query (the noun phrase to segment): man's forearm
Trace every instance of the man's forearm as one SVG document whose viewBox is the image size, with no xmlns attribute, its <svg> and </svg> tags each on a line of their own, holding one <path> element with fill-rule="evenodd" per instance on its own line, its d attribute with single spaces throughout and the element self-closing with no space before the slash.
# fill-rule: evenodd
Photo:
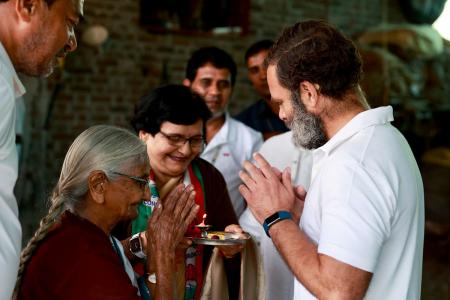
<svg viewBox="0 0 450 300">
<path fill-rule="evenodd" d="M 317 248 L 306 236 L 294 222 L 290 220 L 286 220 L 277 223 L 270 228 L 270 234 L 274 244 L 295 276 L 309 291 L 318 296 L 316 292 L 320 291 L 323 284 L 320 283 L 320 267 Z"/>
<path fill-rule="evenodd" d="M 273 242 L 296 277 L 310 292 L 320 299 L 359 299 L 363 297 L 371 277 L 361 276 L 360 271 L 356 271 L 352 273 L 353 268 L 324 255 L 318 254 L 317 246 L 309 240 L 309 239 L 296 223 L 290 220 L 284 220 L 272 226 L 270 232 Z"/>
</svg>

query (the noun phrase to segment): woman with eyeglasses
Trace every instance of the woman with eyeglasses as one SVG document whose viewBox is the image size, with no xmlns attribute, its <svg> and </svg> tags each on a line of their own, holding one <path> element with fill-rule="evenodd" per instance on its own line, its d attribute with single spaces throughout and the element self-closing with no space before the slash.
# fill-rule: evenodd
<svg viewBox="0 0 450 300">
<path fill-rule="evenodd" d="M 192 93 L 189 88 L 179 85 L 168 85 L 155 89 L 140 99 L 135 108 L 135 114 L 131 122 L 140 139 L 146 143 L 150 166 L 151 197 L 139 205 L 139 215 L 128 228 L 128 235 L 132 231 L 133 237 L 124 242 L 125 248 L 130 249 L 131 259 L 137 259 L 145 258 L 141 250 L 146 248 L 146 234 L 138 234 L 146 230 L 147 220 L 152 214 L 153 206 L 162 199 L 180 183 L 193 185 L 195 192 L 195 202 L 200 207 L 195 219 L 188 229 L 186 236 L 192 236 L 196 229 L 194 225 L 202 222 L 203 214 L 207 214 L 206 223 L 212 225 L 212 230 L 224 230 L 234 232 L 243 232 L 238 225 L 238 221 L 231 203 L 223 176 L 213 165 L 198 157 L 204 146 L 205 125 L 211 113 L 202 99 L 197 95 Z M 193 245 L 189 238 L 179 245 L 176 263 L 177 275 L 178 279 L 174 299 L 199 299 L 202 290 L 204 274 L 212 252 L 212 247 Z M 242 250 L 241 246 L 221 246 L 220 250 L 224 257 L 225 266 L 231 298 L 239 292 L 240 255 L 234 255 Z M 148 273 L 148 269 L 141 272 Z"/>
<path fill-rule="evenodd" d="M 132 133 L 124 129 L 111 126 L 94 126 L 81 133 L 75 140 L 66 154 L 59 179 L 51 197 L 51 206 L 47 215 L 41 220 L 39 228 L 22 252 L 14 299 L 55 300 L 146 299 L 173 299 L 175 249 L 182 239 L 188 226 L 195 216 L 199 208 L 195 203 L 192 185 L 179 185 L 166 197 L 163 205 L 156 206 L 145 232 L 149 239 L 146 251 L 147 258 L 146 267 L 155 271 L 145 280 L 138 280 L 119 240 L 111 234 L 112 229 L 120 222 L 132 220 L 137 217 L 139 203 L 149 198 L 148 177 L 149 163 L 145 144 Z"/>
</svg>

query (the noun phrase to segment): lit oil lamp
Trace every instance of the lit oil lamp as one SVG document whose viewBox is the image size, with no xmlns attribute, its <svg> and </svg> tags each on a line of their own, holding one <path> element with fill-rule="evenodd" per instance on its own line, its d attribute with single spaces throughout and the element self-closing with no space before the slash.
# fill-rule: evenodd
<svg viewBox="0 0 450 300">
<path fill-rule="evenodd" d="M 207 234 L 208 229 L 212 227 L 212 225 L 206 225 L 205 223 L 207 215 L 206 213 L 203 215 L 202 222 L 199 224 L 195 226 L 201 230 L 201 236 L 202 238 L 206 238 L 208 233 Z"/>
</svg>

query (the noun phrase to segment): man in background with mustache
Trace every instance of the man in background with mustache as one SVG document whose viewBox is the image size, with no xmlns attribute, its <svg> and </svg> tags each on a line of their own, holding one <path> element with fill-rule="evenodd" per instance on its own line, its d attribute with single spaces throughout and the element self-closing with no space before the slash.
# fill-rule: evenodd
<svg viewBox="0 0 450 300">
<path fill-rule="evenodd" d="M 246 204 L 239 192 L 238 188 L 241 183 L 238 173 L 244 161 L 250 159 L 253 152 L 257 151 L 263 143 L 262 134 L 231 117 L 227 111 L 227 107 L 232 94 L 236 78 L 237 70 L 236 64 L 230 55 L 222 49 L 215 47 L 203 47 L 194 51 L 188 61 L 186 71 L 186 77 L 183 81 L 183 84 L 202 97 L 211 112 L 212 116 L 206 123 L 206 146 L 202 153 L 201 157 L 211 163 L 221 172 L 225 179 L 232 204 L 238 218 L 244 211 Z"/>
<path fill-rule="evenodd" d="M 47 76 L 51 74 L 57 63 L 57 58 L 63 58 L 67 53 L 75 50 L 77 46 L 74 30 L 83 13 L 83 0 L 0 0 L 0 242 L 0 300 L 10 299 L 15 284 L 21 247 L 21 228 L 18 218 L 18 206 L 13 191 L 18 173 L 18 163 L 15 145 L 15 131 L 16 99 L 25 93 L 25 89 L 19 79 L 16 72 L 31 76 Z"/>
</svg>

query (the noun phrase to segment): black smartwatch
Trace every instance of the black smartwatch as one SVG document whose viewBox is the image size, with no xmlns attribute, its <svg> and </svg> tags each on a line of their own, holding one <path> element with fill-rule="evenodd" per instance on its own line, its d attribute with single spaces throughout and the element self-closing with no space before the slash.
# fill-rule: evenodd
<svg viewBox="0 0 450 300">
<path fill-rule="evenodd" d="M 263 227 L 267 236 L 270 238 L 269 230 L 271 226 L 282 220 L 288 219 L 292 219 L 291 213 L 290 213 L 287 211 L 279 211 L 266 218 L 263 224 Z"/>
<path fill-rule="evenodd" d="M 129 249 L 131 253 L 137 257 L 142 259 L 146 257 L 146 255 L 143 250 L 140 238 L 140 233 L 137 233 L 133 235 L 129 241 Z"/>
</svg>

